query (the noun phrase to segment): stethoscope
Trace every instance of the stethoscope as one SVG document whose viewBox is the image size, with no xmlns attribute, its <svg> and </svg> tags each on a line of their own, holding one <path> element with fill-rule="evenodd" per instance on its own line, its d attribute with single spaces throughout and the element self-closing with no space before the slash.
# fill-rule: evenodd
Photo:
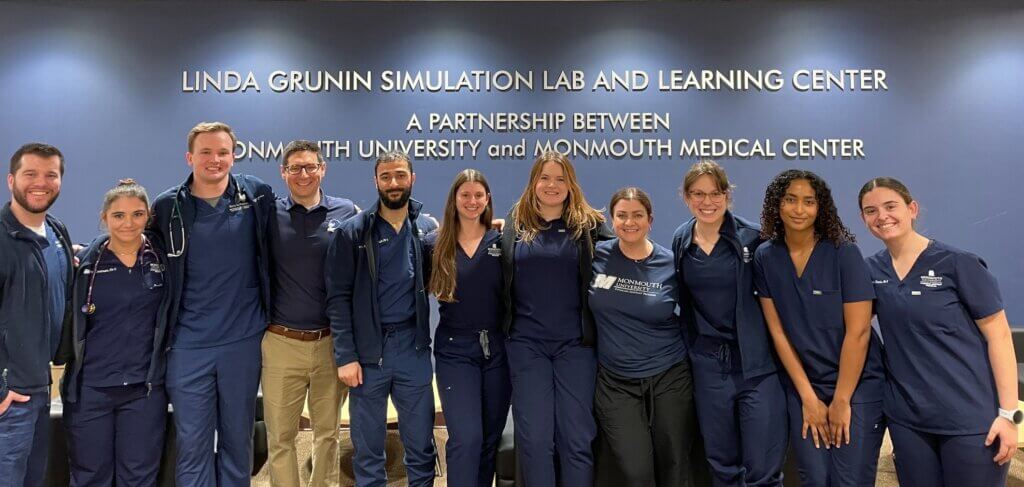
<svg viewBox="0 0 1024 487">
<path fill-rule="evenodd" d="M 168 230 L 169 250 L 166 255 L 171 258 L 176 258 L 182 256 L 185 250 L 187 240 L 186 238 L 179 197 L 184 185 L 180 185 L 176 190 L 173 199 L 173 204 L 168 225 Z M 236 193 L 234 205 L 243 204 L 248 200 L 239 183 L 237 176 L 231 176 L 235 184 Z M 180 247 L 175 245 L 173 226 L 176 219 L 179 225 Z"/>
<path fill-rule="evenodd" d="M 151 278 L 151 273 L 146 273 L 146 266 L 144 262 L 147 252 L 152 255 L 153 260 L 150 264 L 150 269 L 154 265 L 160 266 L 157 255 L 149 240 L 142 234 L 143 244 L 141 250 L 136 262 L 136 266 L 142 266 L 143 282 L 147 289 L 152 290 L 163 285 L 163 282 L 158 282 L 155 276 Z M 102 246 L 98 254 L 91 270 L 91 274 L 87 294 L 86 301 L 81 308 L 82 312 L 87 315 L 93 315 L 96 311 L 96 306 L 93 300 L 93 293 L 96 277 L 98 273 L 98 268 L 104 252 L 108 249 L 109 239 Z"/>
</svg>

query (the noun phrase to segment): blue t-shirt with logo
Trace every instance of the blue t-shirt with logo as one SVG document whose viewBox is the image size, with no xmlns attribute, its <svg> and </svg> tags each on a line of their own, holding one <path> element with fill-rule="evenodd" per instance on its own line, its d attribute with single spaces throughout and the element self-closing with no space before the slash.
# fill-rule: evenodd
<svg viewBox="0 0 1024 487">
<path fill-rule="evenodd" d="M 593 264 L 594 279 L 589 290 L 590 296 L 589 303 L 596 323 L 599 365 L 617 375 L 628 378 L 646 378 L 659 374 L 685 359 L 686 348 L 678 315 L 675 311 L 678 303 L 678 290 L 672 251 L 655 243 L 651 254 L 643 260 L 630 259 L 621 252 L 618 238 L 597 243 Z"/>
</svg>

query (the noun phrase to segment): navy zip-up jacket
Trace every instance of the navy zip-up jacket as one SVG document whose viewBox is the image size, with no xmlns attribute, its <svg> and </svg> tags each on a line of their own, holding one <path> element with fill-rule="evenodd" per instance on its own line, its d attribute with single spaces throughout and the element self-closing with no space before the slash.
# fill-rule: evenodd
<svg viewBox="0 0 1024 487">
<path fill-rule="evenodd" d="M 10 390 L 26 395 L 46 391 L 51 383 L 50 362 L 63 363 L 63 358 L 58 349 L 57 357 L 52 356 L 49 333 L 50 327 L 45 318 L 49 315 L 50 304 L 47 279 L 43 255 L 36 242 L 36 234 L 19 222 L 7 202 L 0 211 L 0 401 L 5 400 Z M 54 230 L 65 251 L 68 271 L 66 297 L 70 299 L 74 268 L 70 254 L 72 244 L 65 226 L 53 216 L 46 214 L 45 221 Z M 65 300 L 62 339 L 67 332 L 71 308 L 70 300 Z"/>
<path fill-rule="evenodd" d="M 61 350 L 71 350 L 60 386 L 63 403 L 77 402 L 81 387 L 79 378 L 81 374 L 86 343 L 86 332 L 88 316 L 81 310 L 86 301 L 95 261 L 99 258 L 103 244 L 109 240 L 109 235 L 104 234 L 98 237 L 78 254 L 79 265 L 76 270 L 72 295 L 72 314 L 70 322 L 70 337 L 75 337 L 70 343 L 62 342 Z M 164 343 L 168 326 L 167 320 L 170 304 L 170 294 L 166 287 L 158 311 L 155 333 L 153 339 L 153 349 L 146 379 L 147 388 L 151 391 L 153 384 L 163 384 L 166 368 L 166 358 Z M 166 267 L 167 256 L 158 239 L 146 234 L 160 263 Z"/>
<path fill-rule="evenodd" d="M 753 255 L 755 250 L 763 241 L 760 237 L 760 226 L 726 211 L 719 235 L 727 241 L 737 260 L 737 294 L 735 314 L 738 346 L 740 351 L 744 378 L 752 378 L 777 371 L 775 356 L 759 302 L 753 288 Z M 695 337 L 696 310 L 692 303 L 693 298 L 685 284 L 682 259 L 692 242 L 692 235 L 696 220 L 692 218 L 680 226 L 675 232 L 672 246 L 680 292 L 680 306 L 691 342 Z"/>
<path fill-rule="evenodd" d="M 330 244 L 325 262 L 325 284 L 327 296 L 327 314 L 330 322 L 336 365 L 341 366 L 357 361 L 361 364 L 378 365 L 382 362 L 383 332 L 379 317 L 378 298 L 377 247 L 373 230 L 380 204 L 379 200 L 369 209 L 343 222 Z M 410 198 L 408 224 L 412 225 L 413 263 L 415 277 L 416 343 L 417 350 L 430 346 L 429 306 L 425 287 L 423 237 L 438 227 L 431 218 L 421 214 L 423 204 Z"/>
<path fill-rule="evenodd" d="M 167 274 L 170 298 L 168 318 L 168 345 L 171 345 L 178 316 L 184 285 L 186 254 L 191 250 L 188 243 L 196 212 L 195 204 L 189 189 L 194 175 L 190 175 L 181 185 L 170 188 L 157 196 L 153 203 L 153 218 L 147 230 L 158 236 L 168 257 Z M 228 185 L 244 194 L 246 202 L 255 206 L 256 238 L 258 249 L 258 268 L 261 292 L 261 304 L 266 312 L 270 303 L 269 250 L 266 236 L 270 219 L 274 217 L 275 197 L 271 187 L 255 176 L 231 174 Z M 224 305 L 231 306 L 232 302 Z"/>
<path fill-rule="evenodd" d="M 592 347 L 596 344 L 596 327 L 592 313 L 589 307 L 589 289 L 593 276 L 593 265 L 594 250 L 597 242 L 614 238 L 614 234 L 602 223 L 589 232 L 585 232 L 576 241 L 579 259 L 579 290 L 582 317 L 581 322 L 582 345 Z M 502 233 L 500 243 L 502 251 L 503 283 L 503 289 L 504 305 L 502 311 L 502 326 L 506 336 L 511 336 L 511 330 L 515 315 L 513 294 L 514 262 L 515 245 L 518 240 L 515 230 L 515 220 L 509 211 Z"/>
</svg>

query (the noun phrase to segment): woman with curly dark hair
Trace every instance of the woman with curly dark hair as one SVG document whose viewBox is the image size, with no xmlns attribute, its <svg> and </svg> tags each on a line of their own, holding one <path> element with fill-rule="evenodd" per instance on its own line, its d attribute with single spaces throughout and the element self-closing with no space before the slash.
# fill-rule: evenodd
<svg viewBox="0 0 1024 487">
<path fill-rule="evenodd" d="M 762 237 L 767 241 L 755 251 L 755 286 L 775 348 L 789 378 L 786 384 L 791 441 L 803 486 L 854 485 L 873 486 L 885 422 L 881 404 L 884 381 L 879 342 L 870 326 L 872 302 L 875 296 L 869 272 L 851 233 L 842 223 L 828 186 L 816 173 L 800 170 L 786 170 L 775 177 L 766 190 L 762 215 Z"/>
</svg>

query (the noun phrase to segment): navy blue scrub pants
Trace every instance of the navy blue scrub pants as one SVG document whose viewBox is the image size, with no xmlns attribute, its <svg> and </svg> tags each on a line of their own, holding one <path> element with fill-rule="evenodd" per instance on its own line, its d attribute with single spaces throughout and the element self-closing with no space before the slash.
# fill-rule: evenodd
<svg viewBox="0 0 1024 487">
<path fill-rule="evenodd" d="M 700 336 L 689 351 L 694 377 L 696 409 L 708 462 L 715 486 L 782 486 L 782 470 L 788 445 L 787 412 L 786 396 L 778 374 L 774 372 L 754 378 L 744 379 L 737 343 Z"/>
<path fill-rule="evenodd" d="M 599 475 L 598 484 L 631 487 L 684 487 L 692 484 L 690 477 L 690 454 L 697 432 L 693 401 L 693 382 L 688 361 L 684 359 L 663 372 L 647 378 L 629 378 L 617 376 L 603 367 L 599 369 L 594 402 L 601 436 L 601 448 L 607 448 L 606 461 L 596 466 Z"/>
<path fill-rule="evenodd" d="M 815 448 L 812 436 L 809 432 L 806 439 L 801 438 L 802 414 L 802 404 L 798 395 L 793 389 L 787 387 L 787 398 L 789 414 L 790 443 L 796 456 L 802 487 L 845 487 L 860 486 L 871 487 L 875 485 L 879 452 L 886 427 L 886 422 L 881 401 L 851 405 L 850 444 L 844 444 L 839 448 Z"/>
<path fill-rule="evenodd" d="M 15 487 L 43 485 L 46 471 L 49 448 L 50 398 L 48 392 L 29 394 L 29 401 L 22 403 L 12 401 L 9 407 L 0 417 L 0 487 Z"/>
<path fill-rule="evenodd" d="M 435 333 L 434 357 L 440 397 L 450 438 L 445 444 L 448 483 L 453 486 L 469 486 L 490 487 L 494 479 L 497 446 L 506 422 L 511 399 L 511 386 L 503 333 L 496 329 L 486 330 L 464 330 L 441 325 Z"/>
<path fill-rule="evenodd" d="M 594 467 L 592 444 L 597 432 L 593 411 L 593 405 L 596 382 L 597 362 L 594 348 L 582 346 L 579 339 L 552 341 L 512 337 L 506 344 L 513 388 L 512 402 L 516 447 L 523 469 L 526 487 L 550 487 L 556 485 L 555 456 L 557 452 L 559 463 L 558 476 L 561 487 L 589 487 L 593 485 Z"/>
<path fill-rule="evenodd" d="M 997 441 L 990 446 L 984 446 L 987 433 L 972 435 L 942 435 L 923 432 L 890 422 L 888 426 L 894 447 L 895 465 L 899 481 L 903 485 L 919 485 L 957 487 L 1000 487 L 1006 485 L 1010 462 L 1000 466 L 992 460 L 998 452 L 999 446 Z"/>
<path fill-rule="evenodd" d="M 387 483 L 385 447 L 386 440 L 387 402 L 389 395 L 398 414 L 398 428 L 404 451 L 404 462 L 410 487 L 431 486 L 435 475 L 436 452 L 433 440 L 434 408 L 430 348 L 415 346 L 416 335 L 415 321 L 401 324 L 383 324 L 383 351 L 381 364 L 362 364 L 363 384 L 349 389 L 352 443 L 354 448 L 353 468 L 357 486 L 385 487 Z"/>
<path fill-rule="evenodd" d="M 176 476 L 178 485 L 192 487 L 238 487 L 249 486 L 252 467 L 252 441 L 256 401 L 261 369 L 261 334 L 237 342 L 219 346 L 199 349 L 171 349 L 168 353 L 166 385 L 173 408 L 173 416 L 176 429 L 177 455 Z M 216 450 L 213 442 L 216 431 Z"/>
<path fill-rule="evenodd" d="M 127 487 L 134 486 L 144 487 L 156 485 L 163 449 L 167 410 L 167 398 L 163 386 L 155 386 L 150 394 L 145 384 L 97 388 L 82 386 L 78 402 L 64 404 L 64 425 L 67 433 L 70 475 L 72 487 L 98 486 L 105 487 L 114 485 Z"/>
</svg>

